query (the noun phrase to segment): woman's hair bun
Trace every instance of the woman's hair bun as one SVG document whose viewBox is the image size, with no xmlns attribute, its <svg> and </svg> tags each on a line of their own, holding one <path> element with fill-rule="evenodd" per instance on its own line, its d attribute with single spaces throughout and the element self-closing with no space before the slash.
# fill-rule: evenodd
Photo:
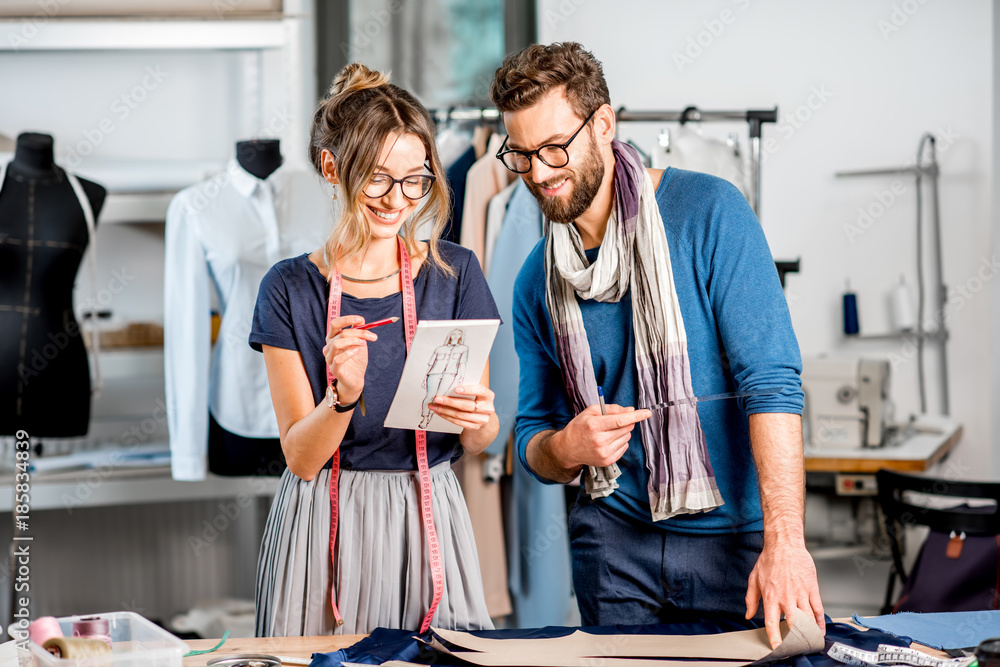
<svg viewBox="0 0 1000 667">
<path fill-rule="evenodd" d="M 379 87 L 389 83 L 389 74 L 370 69 L 361 63 L 349 63 L 335 77 L 329 92 L 330 97 L 356 91 Z"/>
</svg>

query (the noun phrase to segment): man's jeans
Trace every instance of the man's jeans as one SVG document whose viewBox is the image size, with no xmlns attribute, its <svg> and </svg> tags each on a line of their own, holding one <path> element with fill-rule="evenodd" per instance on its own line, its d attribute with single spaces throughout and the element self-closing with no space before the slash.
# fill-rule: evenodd
<svg viewBox="0 0 1000 667">
<path fill-rule="evenodd" d="M 683 622 L 693 612 L 745 616 L 748 579 L 763 546 L 763 532 L 750 532 L 700 535 L 684 534 L 657 529 L 607 508 L 603 503 L 580 496 L 574 505 L 569 518 L 574 586 L 584 625 L 622 625 Z M 757 618 L 763 620 L 759 609 Z"/>
</svg>

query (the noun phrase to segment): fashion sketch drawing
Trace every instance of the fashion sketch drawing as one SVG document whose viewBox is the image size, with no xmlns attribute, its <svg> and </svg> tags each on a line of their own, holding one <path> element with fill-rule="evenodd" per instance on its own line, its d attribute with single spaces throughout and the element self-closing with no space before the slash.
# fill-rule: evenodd
<svg viewBox="0 0 1000 667">
<path fill-rule="evenodd" d="M 435 348 L 429 359 L 426 373 L 421 385 L 426 391 L 421 407 L 421 419 L 417 429 L 425 430 L 435 416 L 429 407 L 435 396 L 447 394 L 452 389 L 463 384 L 469 351 L 464 342 L 465 334 L 463 330 L 455 328 L 448 332 L 445 343 Z"/>
</svg>

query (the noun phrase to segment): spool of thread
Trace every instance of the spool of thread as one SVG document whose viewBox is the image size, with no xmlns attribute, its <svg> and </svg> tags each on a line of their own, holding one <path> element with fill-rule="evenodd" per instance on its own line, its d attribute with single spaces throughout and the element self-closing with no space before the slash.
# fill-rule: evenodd
<svg viewBox="0 0 1000 667">
<path fill-rule="evenodd" d="M 43 644 L 44 648 L 55 656 L 62 659 L 76 659 L 107 656 L 112 656 L 111 648 L 101 640 L 97 639 L 73 637 L 54 637 L 49 639 Z"/>
<path fill-rule="evenodd" d="M 110 628 L 108 620 L 100 617 L 88 617 L 74 621 L 72 633 L 73 637 L 96 639 L 104 642 L 110 650 L 111 646 Z"/>
<path fill-rule="evenodd" d="M 905 282 L 905 278 L 901 276 L 900 282 L 893 290 L 891 294 L 891 306 L 894 325 L 897 330 L 905 332 L 914 330 L 916 324 L 916 318 L 913 310 L 911 297 L 909 287 Z"/>
<path fill-rule="evenodd" d="M 860 332 L 857 305 L 857 298 L 856 294 L 850 291 L 850 287 L 848 284 L 848 291 L 843 294 L 843 329 L 845 335 L 855 335 Z"/>
<path fill-rule="evenodd" d="M 980 643 L 975 651 L 976 658 L 980 667 L 1000 667 L 1000 638 L 991 638 Z"/>
<path fill-rule="evenodd" d="M 42 647 L 48 639 L 64 636 L 58 621 L 53 616 L 39 617 L 28 626 L 29 640 Z"/>
</svg>

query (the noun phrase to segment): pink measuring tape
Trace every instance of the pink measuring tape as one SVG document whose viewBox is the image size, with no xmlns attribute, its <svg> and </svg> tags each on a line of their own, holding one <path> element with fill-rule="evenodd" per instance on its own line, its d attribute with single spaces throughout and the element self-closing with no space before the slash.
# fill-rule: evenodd
<svg viewBox="0 0 1000 667">
<path fill-rule="evenodd" d="M 419 429 L 415 432 L 422 522 L 427 539 L 431 568 L 433 591 L 432 600 L 419 632 L 427 631 L 443 595 L 444 577 L 441 554 L 433 517 L 432 487 L 427 454 L 426 432 Z M 417 318 L 410 260 L 404 241 L 397 237 L 401 270 L 405 339 L 408 354 L 416 329 Z M 331 520 L 330 537 L 330 551 L 333 576 L 336 577 L 337 530 L 339 515 L 338 486 L 340 466 L 338 449 L 333 453 L 330 483 Z M 340 304 L 342 293 L 341 275 L 335 267 L 331 267 L 327 328 L 328 334 L 333 319 L 340 316 Z M 331 582 L 331 602 L 334 615 L 338 626 L 344 625 L 337 603 L 338 586 Z M 328 365 L 327 376 L 328 386 L 335 379 Z"/>
</svg>

